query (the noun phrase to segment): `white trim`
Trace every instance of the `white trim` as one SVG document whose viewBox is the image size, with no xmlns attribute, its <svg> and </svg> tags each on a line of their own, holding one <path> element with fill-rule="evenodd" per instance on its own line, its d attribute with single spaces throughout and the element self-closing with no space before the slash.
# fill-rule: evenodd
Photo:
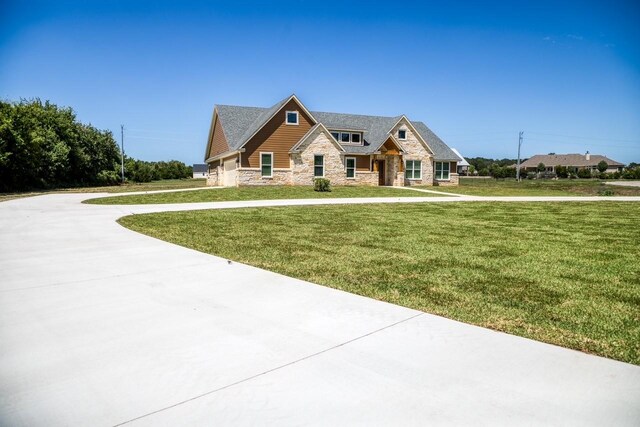
<svg viewBox="0 0 640 427">
<path fill-rule="evenodd" d="M 314 154 L 313 157 L 313 177 L 316 178 L 324 178 L 325 176 L 325 155 L 323 154 Z M 315 173 L 316 163 L 315 165 L 315 160 L 316 156 L 321 156 L 322 158 L 322 174 L 321 176 L 317 176 Z"/>
<path fill-rule="evenodd" d="M 399 128 L 398 131 L 398 141 L 406 141 L 407 139 L 407 131 L 408 130 Z M 401 130 L 405 135 L 403 139 L 402 137 L 401 139 L 400 134 Z"/>
<path fill-rule="evenodd" d="M 314 124 L 318 124 L 318 122 L 294 94 L 293 94 L 282 103 L 281 107 L 276 110 L 270 117 L 261 124 L 259 128 L 240 145 L 240 148 L 242 148 L 268 123 L 293 99 L 303 111 L 310 117 Z"/>
<path fill-rule="evenodd" d="M 402 115 L 398 121 L 389 129 L 388 133 L 390 136 L 394 136 L 391 133 L 394 128 L 403 120 L 405 120 L 407 125 L 409 126 L 412 132 L 417 139 L 419 139 L 431 155 L 435 155 L 433 151 L 426 142 L 410 121 L 405 115 Z M 386 138 L 385 141 L 386 143 Z"/>
<path fill-rule="evenodd" d="M 262 178 L 273 178 L 273 171 L 274 157 L 273 152 L 259 152 L 260 164 L 261 179 Z M 262 156 L 265 155 L 270 155 L 271 164 L 270 165 L 270 171 L 271 171 L 270 175 L 263 175 L 263 173 L 262 166 L 263 168 L 262 160 Z"/>
<path fill-rule="evenodd" d="M 364 146 L 364 139 L 363 135 L 365 131 L 357 130 L 342 129 L 338 130 L 336 129 L 328 130 L 332 135 L 336 141 L 343 145 Z M 354 134 L 358 134 L 360 138 L 360 142 L 353 142 L 353 138 L 352 138 Z M 349 134 L 349 141 L 342 141 L 342 134 Z M 338 138 L 334 137 L 333 133 L 338 133 Z"/>
<path fill-rule="evenodd" d="M 404 175 L 405 179 L 410 180 L 422 180 L 422 165 L 423 161 L 420 159 L 405 159 L 404 162 L 405 171 Z M 411 178 L 407 177 L 407 172 L 410 169 L 406 166 L 408 162 L 412 162 L 412 166 L 411 170 L 412 172 L 412 176 Z M 415 162 L 419 162 L 420 164 L 418 169 L 415 168 Z M 415 175 L 416 169 L 419 173 L 419 177 L 415 177 Z"/>
<path fill-rule="evenodd" d="M 296 111 L 291 110 L 287 110 L 285 113 L 285 124 L 288 125 L 299 125 L 299 113 L 296 109 Z M 294 122 L 289 122 L 288 119 L 290 113 L 291 115 L 291 113 L 295 114 L 296 117 L 296 121 Z"/>
<path fill-rule="evenodd" d="M 322 132 L 328 137 L 329 141 L 333 143 L 340 152 L 345 152 L 344 148 L 340 145 L 338 141 L 333 137 L 328 129 L 321 123 L 317 123 L 317 124 L 310 128 L 308 132 L 289 150 L 289 153 L 295 153 L 299 152 L 299 148 L 307 139 L 313 135 L 315 131 L 319 129 L 321 133 Z"/>
<path fill-rule="evenodd" d="M 353 156 L 345 156 L 345 167 L 346 179 L 355 179 L 357 174 L 357 158 Z M 350 159 L 354 161 L 353 168 L 353 177 L 348 177 L 348 168 L 347 164 Z"/>
<path fill-rule="evenodd" d="M 433 169 L 434 171 L 434 177 L 436 181 L 450 181 L 451 177 L 451 162 L 449 161 L 434 161 Z M 437 175 L 437 163 L 445 164 L 449 164 L 448 171 L 448 178 L 438 178 Z"/>
<path fill-rule="evenodd" d="M 229 157 L 231 157 L 237 155 L 246 151 L 245 149 L 238 149 L 240 150 L 236 150 L 223 153 L 220 154 L 209 158 L 205 160 L 205 163 L 209 163 L 218 160 L 223 160 Z"/>
</svg>

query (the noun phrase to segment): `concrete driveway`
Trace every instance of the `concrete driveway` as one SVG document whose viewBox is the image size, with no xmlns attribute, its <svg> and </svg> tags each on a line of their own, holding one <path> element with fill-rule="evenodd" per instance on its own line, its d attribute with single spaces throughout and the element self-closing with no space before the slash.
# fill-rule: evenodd
<svg viewBox="0 0 640 427">
<path fill-rule="evenodd" d="M 0 425 L 234 425 L 581 425 L 638 425 L 640 421 L 640 367 L 593 356 L 448 320 L 443 318 L 300 281 L 166 243 L 122 228 L 114 220 L 124 214 L 214 207 L 210 204 L 159 206 L 104 206 L 80 204 L 87 194 L 61 194 L 19 199 L 0 203 Z M 216 204 L 222 207 L 287 203 L 265 201 Z M 446 201 L 434 197 L 421 199 L 425 202 Z"/>
</svg>

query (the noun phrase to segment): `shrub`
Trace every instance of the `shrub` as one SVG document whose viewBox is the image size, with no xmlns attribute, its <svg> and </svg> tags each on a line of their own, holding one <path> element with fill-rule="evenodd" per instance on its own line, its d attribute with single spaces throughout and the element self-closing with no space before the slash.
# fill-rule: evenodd
<svg viewBox="0 0 640 427">
<path fill-rule="evenodd" d="M 119 184 L 121 178 L 116 171 L 112 170 L 102 170 L 96 175 L 97 184 L 106 186 Z"/>
<path fill-rule="evenodd" d="M 609 189 L 602 189 L 598 191 L 598 195 L 601 196 L 614 196 L 615 194 L 613 190 Z"/>
<path fill-rule="evenodd" d="M 325 178 L 316 178 L 314 181 L 314 190 L 318 192 L 331 192 L 330 180 L 329 180 Z"/>
<path fill-rule="evenodd" d="M 556 166 L 555 168 L 557 176 L 560 178 L 567 178 L 569 174 L 569 172 L 566 166 Z"/>
<path fill-rule="evenodd" d="M 579 178 L 583 178 L 587 179 L 592 177 L 591 172 L 589 169 L 579 169 L 577 173 L 577 175 Z"/>
<path fill-rule="evenodd" d="M 536 178 L 536 173 L 532 172 L 528 172 L 527 175 L 527 179 L 531 180 L 535 178 Z"/>
</svg>

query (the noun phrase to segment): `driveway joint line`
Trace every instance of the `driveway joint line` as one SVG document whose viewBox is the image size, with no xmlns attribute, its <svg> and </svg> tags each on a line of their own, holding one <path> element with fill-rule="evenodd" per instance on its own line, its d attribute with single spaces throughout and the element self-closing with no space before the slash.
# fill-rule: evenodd
<svg viewBox="0 0 640 427">
<path fill-rule="evenodd" d="M 254 379 L 296 364 L 336 349 L 365 338 L 385 330 L 414 319 L 425 314 L 421 312 L 414 315 L 359 336 L 317 352 L 267 370 L 262 372 L 226 385 L 165 407 L 142 415 L 114 425 L 113 427 L 117 427 L 125 425 L 155 414 L 171 409 L 198 399 L 249 381 Z"/>
</svg>

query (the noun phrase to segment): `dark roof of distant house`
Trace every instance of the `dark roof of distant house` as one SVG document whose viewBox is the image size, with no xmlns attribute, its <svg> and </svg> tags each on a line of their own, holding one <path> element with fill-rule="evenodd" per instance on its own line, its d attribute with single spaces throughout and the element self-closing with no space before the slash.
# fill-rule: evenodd
<svg viewBox="0 0 640 427">
<path fill-rule="evenodd" d="M 342 145 L 346 153 L 355 154 L 370 154 L 377 151 L 386 140 L 392 127 L 400 120 L 402 116 L 388 117 L 311 111 L 310 114 L 320 123 L 330 130 L 357 130 L 363 132 L 363 145 L 354 145 L 348 144 Z M 247 107 L 223 105 L 217 105 L 218 117 L 223 126 L 224 132 L 231 151 L 238 149 L 286 103 L 291 98 L 287 98 L 269 108 Z M 444 160 L 459 161 L 459 157 L 436 135 L 423 123 L 410 121 L 413 125 L 432 151 L 433 151 L 435 160 Z"/>
<path fill-rule="evenodd" d="M 207 172 L 208 170 L 208 165 L 206 164 L 193 164 L 193 172 L 196 173 L 200 173 Z"/>
<path fill-rule="evenodd" d="M 521 167 L 527 168 L 536 167 L 542 162 L 545 166 L 563 166 L 584 167 L 597 166 L 599 162 L 604 160 L 609 166 L 618 167 L 624 166 L 624 164 L 611 159 L 602 155 L 591 154 L 588 161 L 586 154 L 550 154 L 546 155 L 535 155 L 521 163 Z"/>
</svg>

